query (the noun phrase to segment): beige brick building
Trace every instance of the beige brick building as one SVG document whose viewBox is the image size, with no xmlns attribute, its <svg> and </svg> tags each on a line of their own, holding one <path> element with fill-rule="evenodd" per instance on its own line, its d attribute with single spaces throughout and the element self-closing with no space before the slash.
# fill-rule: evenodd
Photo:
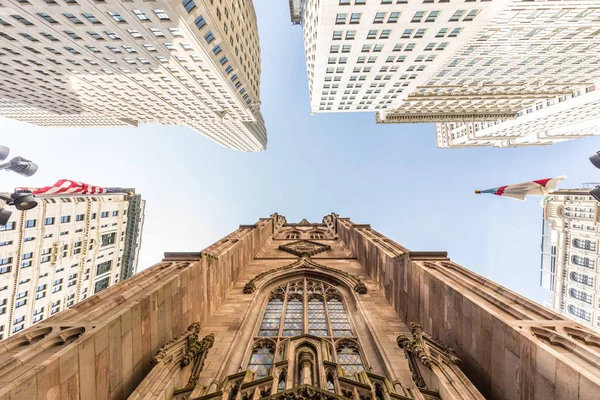
<svg viewBox="0 0 600 400">
<path fill-rule="evenodd" d="M 258 151 L 266 148 L 266 130 L 260 110 L 260 50 L 255 11 L 251 0 L 118 1 L 114 0 L 5 0 L 0 8 L 0 115 L 41 126 L 66 127 L 124 127 L 147 123 L 189 127 L 223 146 L 241 151 Z"/>
<path fill-rule="evenodd" d="M 39 195 L 37 208 L 21 212 L 14 210 L 8 223 L 0 228 L 0 340 L 19 332 L 131 276 L 136 272 L 144 218 L 145 201 L 132 189 L 115 188 L 120 193 L 112 193 L 89 195 Z"/>
<path fill-rule="evenodd" d="M 276 214 L 244 226 L 200 252 L 166 253 L 163 261 L 3 342 L 0 348 L 0 399 L 203 399 L 238 400 L 275 399 L 367 400 L 499 399 L 596 399 L 600 390 L 599 337 L 581 325 L 532 302 L 452 262 L 444 252 L 415 252 L 407 249 L 367 226 L 331 213 L 319 223 L 288 223 L 283 216 Z"/>
</svg>

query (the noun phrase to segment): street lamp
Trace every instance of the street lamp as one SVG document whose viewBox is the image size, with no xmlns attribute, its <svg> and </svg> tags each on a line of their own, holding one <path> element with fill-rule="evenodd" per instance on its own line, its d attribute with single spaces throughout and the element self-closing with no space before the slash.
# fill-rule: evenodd
<svg viewBox="0 0 600 400">
<path fill-rule="evenodd" d="M 600 169 L 600 151 L 599 151 L 590 156 L 589 159 L 590 161 L 595 167 Z"/>
<path fill-rule="evenodd" d="M 596 186 L 596 187 L 591 190 L 590 190 L 589 194 L 593 197 L 599 202 L 600 202 L 600 186 Z"/>
<path fill-rule="evenodd" d="M 19 156 L 13 158 L 7 163 L 0 164 L 0 169 L 2 169 L 15 172 L 23 176 L 29 177 L 33 175 L 37 172 L 38 168 L 37 164 L 29 160 Z"/>
<path fill-rule="evenodd" d="M 4 200 L 7 205 L 13 206 L 18 210 L 23 211 L 32 209 L 36 207 L 38 203 L 33 194 L 27 190 L 15 190 L 15 192 L 9 195 L 6 193 L 0 193 L 0 200 Z M 19 156 L 12 158 L 10 161 L 0 164 L 0 170 L 5 170 L 14 172 L 26 177 L 29 177 L 33 175 L 37 172 L 38 168 L 37 164 L 29 160 Z M 12 212 L 3 208 L 0 208 L 0 226 L 5 225 L 8 221 L 12 213 Z M 8 147 L 0 145 L 0 161 L 6 160 L 10 152 Z"/>
<path fill-rule="evenodd" d="M 32 209 L 36 207 L 38 203 L 35 197 L 30 190 L 16 190 L 15 192 L 9 195 L 6 193 L 0 193 L 0 200 L 5 201 L 7 205 L 14 206 L 17 210 L 24 211 Z M 0 208 L 0 226 L 5 225 L 8 221 L 12 213 L 12 212 L 3 208 Z"/>
</svg>

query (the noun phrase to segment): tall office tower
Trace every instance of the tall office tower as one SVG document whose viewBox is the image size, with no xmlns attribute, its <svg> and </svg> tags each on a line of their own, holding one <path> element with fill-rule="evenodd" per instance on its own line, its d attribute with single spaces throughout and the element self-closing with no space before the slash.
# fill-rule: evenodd
<svg viewBox="0 0 600 400">
<path fill-rule="evenodd" d="M 282 215 L 276 214 L 244 226 L 200 252 L 167 253 L 160 263 L 6 340 L 0 348 L 0 399 L 76 398 L 89 399 L 258 400 L 402 400 L 565 399 L 596 400 L 600 392 L 599 335 L 577 323 L 500 286 L 451 261 L 445 252 L 412 252 L 367 226 L 330 213 L 320 222 L 289 223 Z"/>
<path fill-rule="evenodd" d="M 597 0 L 544 2 L 515 0 L 454 2 L 428 0 L 417 2 L 401 0 L 291 0 L 290 5 L 292 21 L 303 26 L 312 113 L 332 112 L 377 111 L 377 123 L 439 122 L 445 129 L 437 129 L 443 136 L 450 130 L 449 123 L 484 123 L 517 118 L 522 111 L 583 90 L 600 78 L 600 53 L 595 49 L 600 43 L 600 37 L 597 33 L 600 16 Z M 447 148 L 455 144 L 447 139 Z M 523 137 L 530 133 L 524 128 Z"/>
<path fill-rule="evenodd" d="M 4 339 L 65 309 L 133 275 L 136 271 L 143 227 L 145 202 L 133 189 L 118 188 L 118 193 L 87 195 L 38 195 L 38 207 L 27 211 L 13 213 L 8 223 L 0 228 L 0 339 Z"/>
<path fill-rule="evenodd" d="M 43 126 L 82 127 L 136 126 L 141 123 L 187 126 L 226 147 L 242 151 L 258 151 L 266 148 L 266 130 L 260 110 L 260 52 L 256 18 L 251 0 L 232 1 L 188 0 L 181 2 L 158 1 L 76 0 L 6 0 L 0 10 L 0 115 Z"/>
<path fill-rule="evenodd" d="M 553 292 L 553 308 L 581 324 L 600 331 L 600 271 L 599 267 L 600 211 L 599 203 L 584 189 L 568 189 L 557 191 L 544 199 L 544 211 L 541 272 L 541 286 Z"/>
</svg>

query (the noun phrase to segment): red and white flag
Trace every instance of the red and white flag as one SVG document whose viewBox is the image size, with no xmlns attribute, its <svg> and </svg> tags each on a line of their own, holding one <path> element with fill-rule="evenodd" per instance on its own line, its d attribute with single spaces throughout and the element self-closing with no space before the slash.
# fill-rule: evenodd
<svg viewBox="0 0 600 400">
<path fill-rule="evenodd" d="M 16 190 L 29 190 L 35 195 L 47 195 L 70 194 L 97 194 L 106 193 L 107 189 L 102 187 L 90 185 L 85 183 L 64 179 L 58 181 L 53 185 L 40 188 L 16 188 Z"/>
<path fill-rule="evenodd" d="M 524 201 L 528 195 L 547 195 L 551 193 L 559 182 L 566 178 L 566 176 L 561 176 L 554 178 L 549 178 L 516 184 L 503 186 L 485 190 L 475 190 L 476 195 L 485 193 L 500 196 L 508 197 Z"/>
</svg>

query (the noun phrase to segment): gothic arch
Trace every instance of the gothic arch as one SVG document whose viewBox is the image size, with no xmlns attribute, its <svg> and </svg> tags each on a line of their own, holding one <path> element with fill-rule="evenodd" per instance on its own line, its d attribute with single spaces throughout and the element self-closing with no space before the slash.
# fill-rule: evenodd
<svg viewBox="0 0 600 400">
<path fill-rule="evenodd" d="M 346 272 L 319 264 L 308 258 L 303 258 L 293 263 L 279 268 L 269 270 L 257 275 L 244 286 L 244 294 L 251 294 L 258 290 L 266 290 L 267 286 L 274 282 L 297 277 L 311 276 L 317 279 L 321 279 L 330 282 L 334 285 L 340 285 L 355 291 L 360 294 L 367 294 L 367 287 L 360 279 Z"/>
</svg>

